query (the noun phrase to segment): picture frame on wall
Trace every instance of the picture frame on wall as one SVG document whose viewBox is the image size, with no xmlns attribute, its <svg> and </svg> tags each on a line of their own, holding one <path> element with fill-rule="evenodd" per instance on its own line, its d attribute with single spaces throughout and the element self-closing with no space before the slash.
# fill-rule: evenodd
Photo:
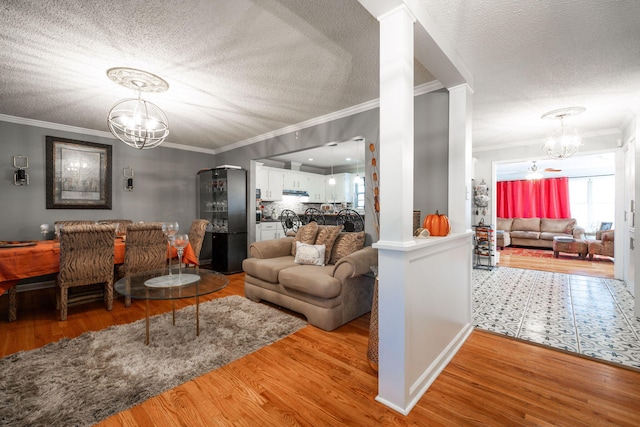
<svg viewBox="0 0 640 427">
<path fill-rule="evenodd" d="M 46 209 L 112 209 L 112 146 L 51 136 L 46 136 Z"/>
</svg>

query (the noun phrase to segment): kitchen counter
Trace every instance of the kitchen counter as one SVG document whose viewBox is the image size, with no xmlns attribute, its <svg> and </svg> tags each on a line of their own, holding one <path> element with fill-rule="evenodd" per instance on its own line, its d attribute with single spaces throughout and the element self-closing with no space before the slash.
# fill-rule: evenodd
<svg viewBox="0 0 640 427">
<path fill-rule="evenodd" d="M 326 218 L 325 219 L 327 225 L 335 225 L 336 223 L 337 213 L 325 213 L 322 215 Z M 282 220 L 278 219 L 274 219 L 270 218 L 266 219 L 264 218 L 257 224 L 262 223 L 278 223 Z M 304 213 L 299 213 L 297 214 L 301 219 L 304 217 Z M 363 221 L 365 217 L 364 214 L 361 214 Z"/>
</svg>

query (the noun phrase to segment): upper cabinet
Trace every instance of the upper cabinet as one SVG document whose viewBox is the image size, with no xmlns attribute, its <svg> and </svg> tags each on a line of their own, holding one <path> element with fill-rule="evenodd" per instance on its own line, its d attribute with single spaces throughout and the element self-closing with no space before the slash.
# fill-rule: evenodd
<svg viewBox="0 0 640 427">
<path fill-rule="evenodd" d="M 315 203 L 322 203 L 326 202 L 326 197 L 325 184 L 326 180 L 324 175 L 312 174 L 308 174 L 308 185 L 309 201 Z"/>
<path fill-rule="evenodd" d="M 283 170 L 271 169 L 263 167 L 259 167 L 257 170 L 256 188 L 261 189 L 261 198 L 266 201 L 277 201 L 282 200 L 283 183 L 284 183 Z"/>
<path fill-rule="evenodd" d="M 354 175 L 349 173 L 343 173 L 333 174 L 336 181 L 335 185 L 328 184 L 329 176 L 305 172 L 280 169 L 262 166 L 257 168 L 257 176 L 256 187 L 261 190 L 261 196 L 264 201 L 278 201 L 283 199 L 283 190 L 290 190 L 305 191 L 309 193 L 309 197 L 308 201 L 311 203 L 339 203 L 352 202 L 355 192 L 353 188 L 353 181 Z"/>
<path fill-rule="evenodd" d="M 288 170 L 284 170 L 283 174 L 284 182 L 283 187 L 285 190 L 289 190 L 308 191 L 309 181 L 307 176 L 308 174 L 304 172 Z"/>
</svg>

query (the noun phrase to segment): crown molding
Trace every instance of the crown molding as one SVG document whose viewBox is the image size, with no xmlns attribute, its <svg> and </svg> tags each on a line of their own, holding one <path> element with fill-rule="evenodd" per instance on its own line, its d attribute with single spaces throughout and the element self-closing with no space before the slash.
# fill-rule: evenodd
<svg viewBox="0 0 640 427">
<path fill-rule="evenodd" d="M 43 128 L 54 130 L 94 136 L 110 139 L 114 141 L 119 141 L 109 132 L 91 129 L 43 121 L 32 119 L 0 114 L 0 121 Z M 170 148 L 189 151 L 215 155 L 215 150 L 209 149 L 168 142 L 166 142 L 155 148 Z"/>
<path fill-rule="evenodd" d="M 370 101 L 296 124 L 234 143 L 215 149 L 209 149 L 168 142 L 168 141 L 155 148 L 171 148 L 214 155 L 249 145 L 272 138 L 301 130 L 307 128 L 343 118 L 363 112 L 378 108 L 380 104 L 379 99 L 375 99 Z M 0 114 L 0 121 L 8 122 L 86 135 L 89 135 L 111 139 L 117 141 L 110 132 L 96 130 L 49 122 L 32 119 Z M 414 87 L 414 97 L 445 88 L 439 81 L 436 80 Z"/>
<path fill-rule="evenodd" d="M 215 150 L 216 154 L 247 146 L 262 141 L 298 131 L 314 126 L 320 125 L 331 121 L 340 119 L 377 108 L 380 106 L 379 98 L 367 102 L 302 122 L 260 135 L 250 138 L 219 148 Z M 418 96 L 444 88 L 443 84 L 436 80 L 414 87 L 414 96 Z"/>
<path fill-rule="evenodd" d="M 528 140 L 504 144 L 500 144 L 477 147 L 473 147 L 472 152 L 477 153 L 498 150 L 502 150 L 515 148 L 536 145 L 541 145 L 544 143 L 544 139 L 535 139 L 533 140 Z M 581 137 L 584 138 L 613 135 L 618 135 L 622 133 L 621 129 L 614 128 L 608 129 L 595 131 L 587 133 L 581 133 Z"/>
</svg>

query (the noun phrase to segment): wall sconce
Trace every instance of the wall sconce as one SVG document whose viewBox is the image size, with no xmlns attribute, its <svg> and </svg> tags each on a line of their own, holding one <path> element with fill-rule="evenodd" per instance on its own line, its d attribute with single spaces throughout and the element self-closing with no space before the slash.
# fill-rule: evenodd
<svg viewBox="0 0 640 427">
<path fill-rule="evenodd" d="M 127 191 L 132 191 L 134 187 L 133 179 L 134 173 L 133 169 L 131 167 L 127 167 L 123 169 L 123 174 L 125 178 L 123 182 L 124 190 Z"/>
<path fill-rule="evenodd" d="M 14 185 L 18 185 L 20 186 L 25 185 L 29 185 L 29 176 L 26 170 L 28 167 L 28 158 L 25 156 L 13 156 L 13 165 L 16 169 L 14 173 Z"/>
</svg>

